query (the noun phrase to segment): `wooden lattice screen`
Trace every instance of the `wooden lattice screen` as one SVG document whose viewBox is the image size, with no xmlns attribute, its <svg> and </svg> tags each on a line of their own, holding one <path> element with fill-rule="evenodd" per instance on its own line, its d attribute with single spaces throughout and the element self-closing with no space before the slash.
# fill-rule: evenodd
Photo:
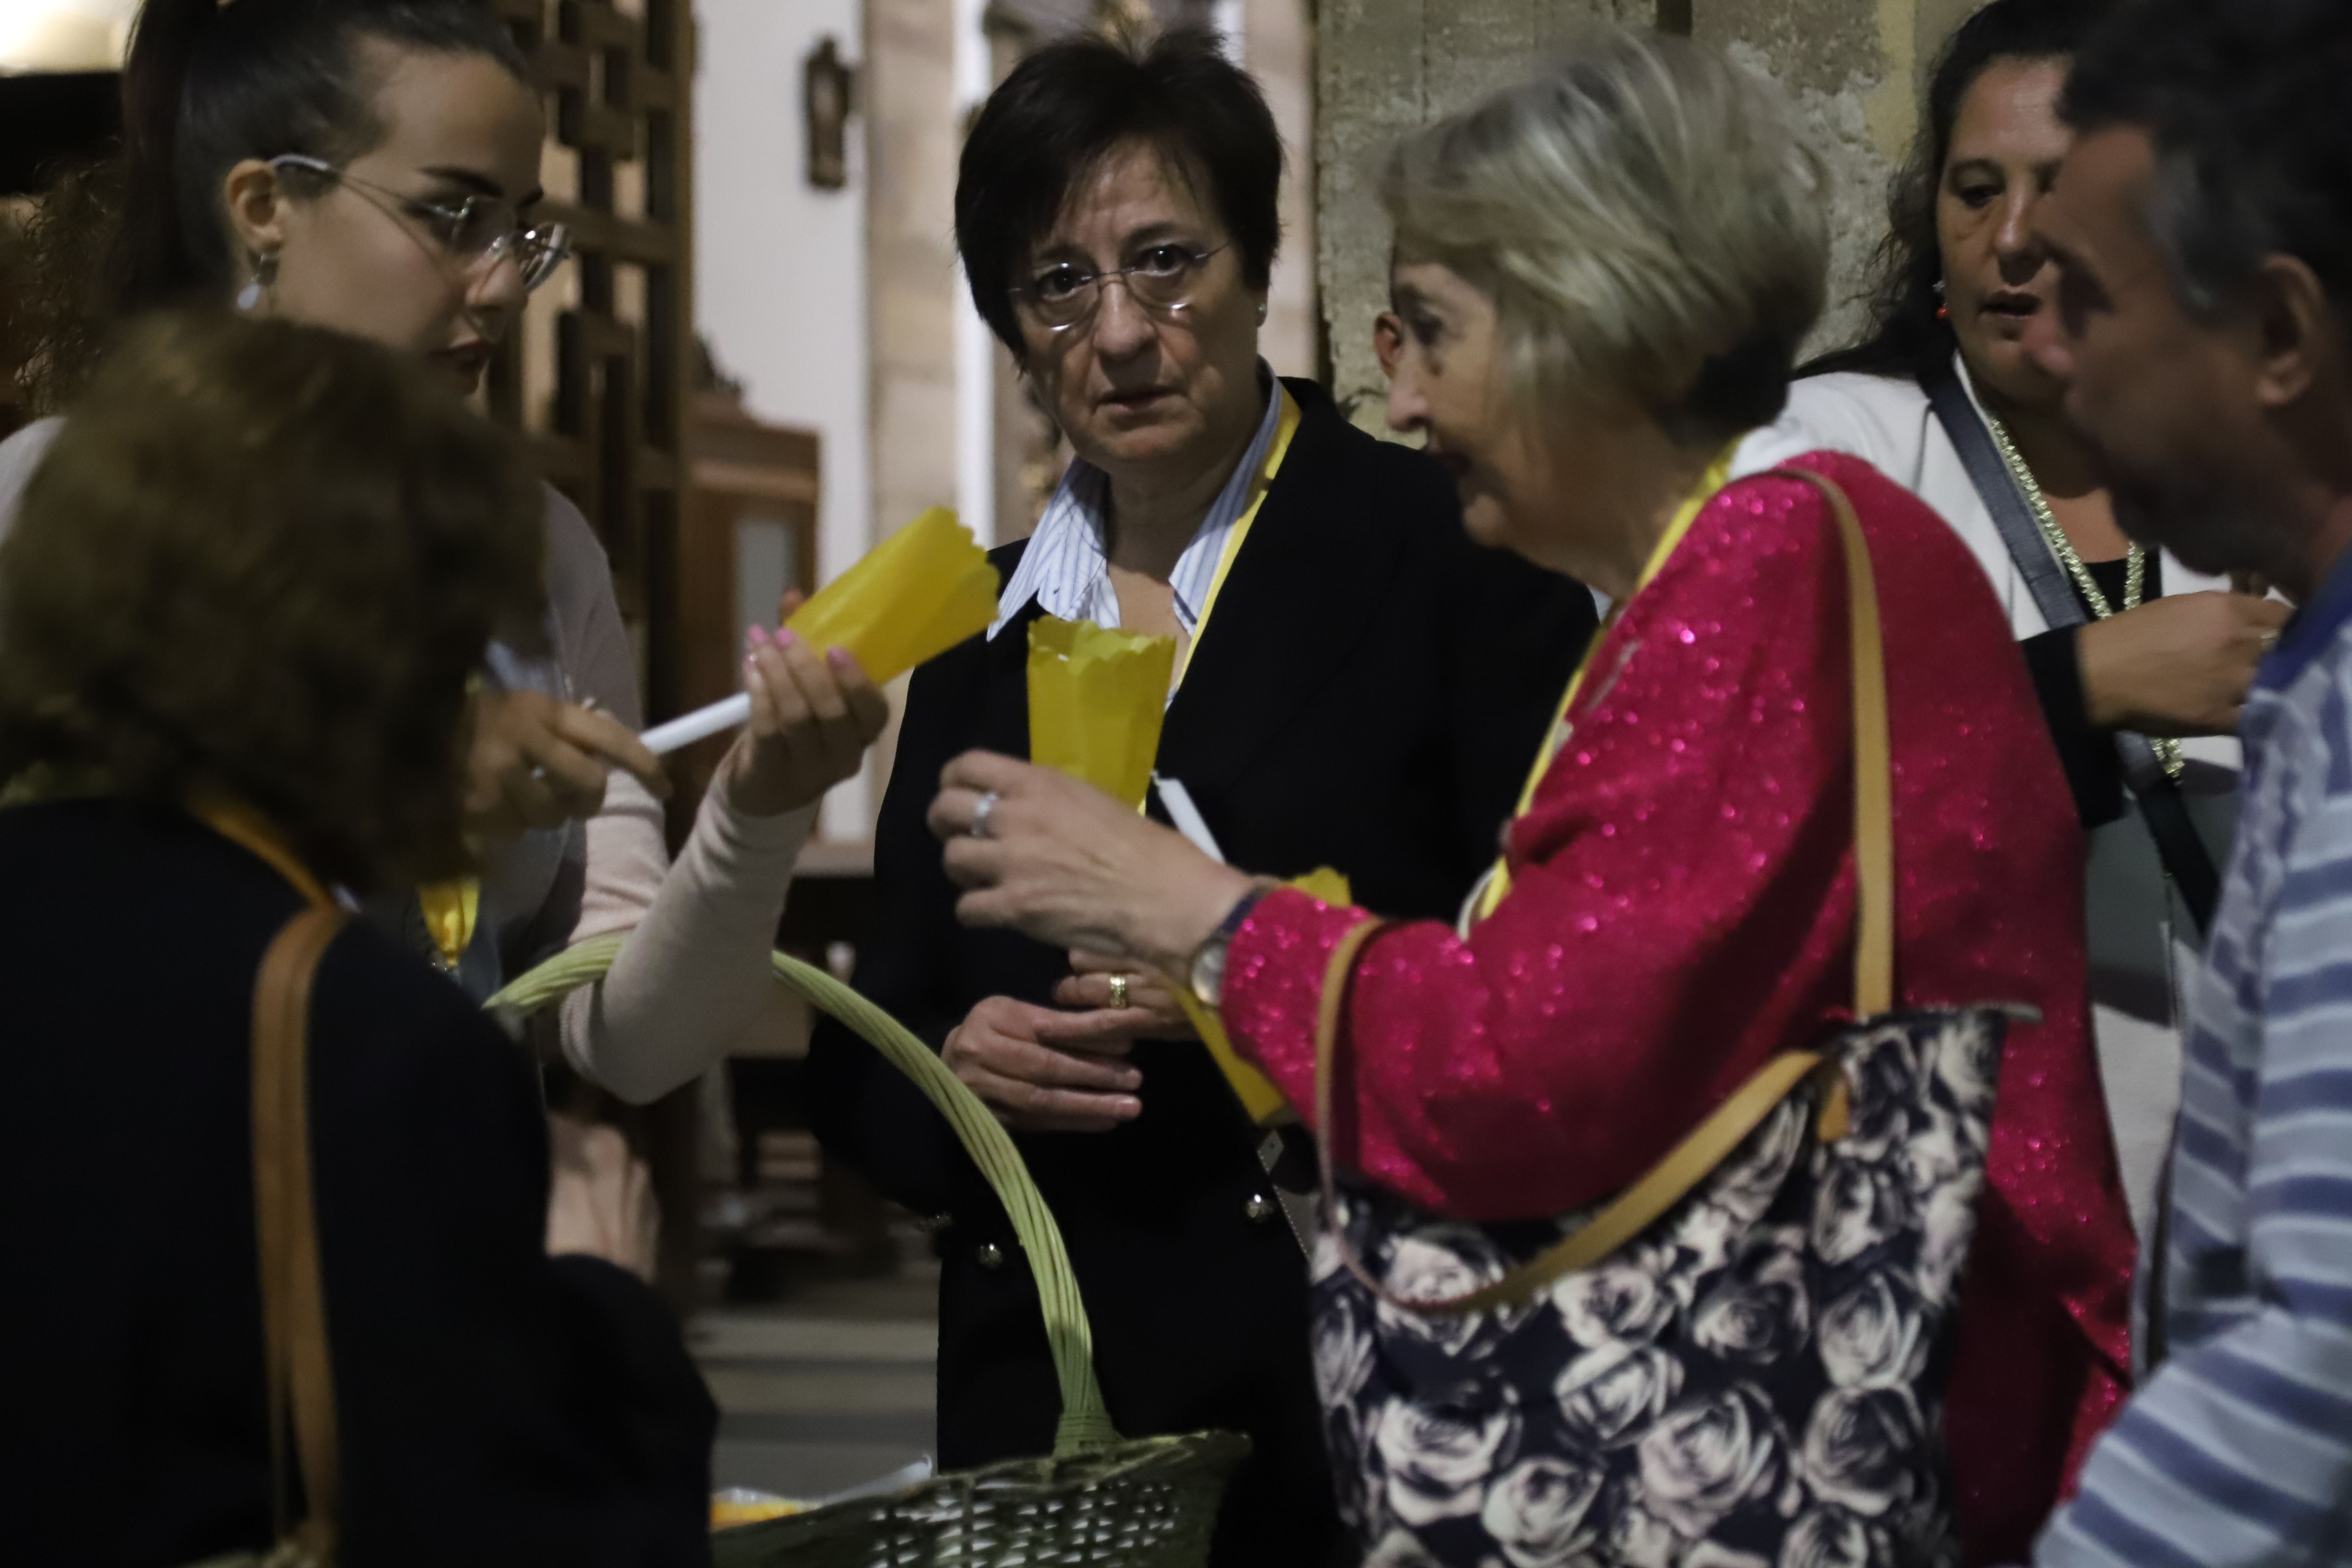
<svg viewBox="0 0 2352 1568">
<path fill-rule="evenodd" d="M 578 258 L 541 290 L 486 377 L 486 396 L 493 417 L 521 433 L 545 478 L 579 504 L 610 552 L 622 611 L 635 644 L 649 719 L 671 715 L 678 704 L 677 536 L 684 478 L 680 436 L 691 356 L 691 116 L 693 21 L 687 0 L 497 0 L 534 66 L 546 97 L 551 136 L 543 161 L 548 216 L 571 224 Z"/>
</svg>

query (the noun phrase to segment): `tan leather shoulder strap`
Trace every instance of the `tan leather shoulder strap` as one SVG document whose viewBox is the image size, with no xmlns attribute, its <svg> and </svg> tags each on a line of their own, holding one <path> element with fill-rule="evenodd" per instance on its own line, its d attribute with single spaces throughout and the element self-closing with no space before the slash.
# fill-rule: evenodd
<svg viewBox="0 0 2352 1568">
<path fill-rule="evenodd" d="M 322 956 L 349 917 L 331 904 L 308 908 L 282 927 L 266 952 L 257 980 L 253 1005 L 251 1072 L 254 1170 L 275 1507 L 279 1541 L 289 1536 L 284 1434 L 290 1416 L 307 1508 L 296 1539 L 319 1565 L 333 1563 L 339 1488 L 337 1425 L 316 1220 L 307 1083 L 308 1038 L 313 983 Z"/>
<path fill-rule="evenodd" d="M 1822 496 L 1841 539 L 1846 572 L 1852 683 L 1855 849 L 1857 878 L 1855 1016 L 1865 1019 L 1891 1010 L 1894 1001 L 1894 861 L 1892 826 L 1890 726 L 1884 659 L 1883 630 L 1869 547 L 1849 498 L 1832 479 L 1806 468 L 1789 467 L 1772 470 L 1773 476 L 1808 483 Z"/>
<path fill-rule="evenodd" d="M 1818 1134 L 1827 1141 L 1844 1135 L 1848 1089 L 1839 1061 L 1811 1051 L 1784 1052 L 1769 1061 L 1598 1215 L 1566 1238 L 1477 1290 L 1432 1300 L 1391 1295 L 1361 1263 L 1339 1224 L 1331 1147 L 1334 1058 L 1357 959 L 1385 922 L 1370 921 L 1347 932 L 1330 955 L 1319 1000 L 1317 1047 L 1317 1126 L 1327 1223 L 1345 1268 L 1379 1300 L 1403 1310 L 1446 1316 L 1482 1312 L 1522 1304 L 1568 1273 L 1591 1267 L 1633 1239 L 1706 1179 L 1774 1109 L 1810 1075 L 1820 1074 L 1823 1095 Z M 1850 500 L 1832 480 L 1809 470 L 1786 467 L 1772 473 L 1811 485 L 1823 496 L 1839 535 L 1846 570 L 1853 696 L 1857 893 L 1855 1016 L 1865 1019 L 1888 1011 L 1893 1004 L 1894 901 L 1890 747 L 1881 623 L 1868 545 Z"/>
</svg>

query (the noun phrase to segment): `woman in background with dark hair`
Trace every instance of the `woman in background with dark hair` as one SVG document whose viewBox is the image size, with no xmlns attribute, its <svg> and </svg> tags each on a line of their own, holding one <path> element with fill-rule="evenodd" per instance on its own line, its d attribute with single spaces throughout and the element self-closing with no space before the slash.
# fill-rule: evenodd
<svg viewBox="0 0 2352 1568">
<path fill-rule="evenodd" d="M 2021 339 L 2037 313 L 2059 308 L 2057 268 L 2033 240 L 2032 217 L 2071 141 L 2054 109 L 2074 53 L 2109 5 L 2104 0 L 1994 0 L 1963 25 L 1938 61 L 1913 163 L 1895 185 L 1870 340 L 1817 363 L 1793 387 L 1783 419 L 1742 447 L 1743 471 L 1818 447 L 1859 454 L 1927 500 L 1968 542 L 2008 609 L 2089 837 L 2087 907 L 2097 1044 L 2112 1131 L 2136 1226 L 2147 1232 L 2179 1095 L 2181 1014 L 2175 980 L 2191 972 L 2234 821 L 2237 713 L 2259 657 L 2287 612 L 2125 539 L 2087 451 L 2062 416 L 2063 389 L 2026 355 Z"/>
<path fill-rule="evenodd" d="M 876 846 L 882 918 L 856 975 L 858 987 L 926 1037 L 1010 1126 L 1064 1232 L 1094 1328 L 1097 1364 L 1113 1422 L 1129 1436 L 1216 1427 L 1245 1431 L 1256 1445 L 1230 1489 L 1215 1560 L 1296 1568 L 1327 1560 L 1339 1544 L 1309 1364 L 1305 1263 L 1246 1118 L 1172 1000 L 1155 981 L 1002 933 L 962 931 L 925 812 L 945 763 L 972 746 L 1027 755 L 1026 630 L 1041 613 L 1176 637 L 1179 669 L 1156 762 L 1234 860 L 1284 876 L 1331 865 L 1381 905 L 1450 919 L 1486 864 L 1563 680 L 1595 625 L 1590 598 L 1574 584 L 1469 542 L 1445 472 L 1429 459 L 1358 432 L 1313 383 L 1276 380 L 1259 358 L 1284 153 L 1257 88 L 1202 34 L 1177 31 L 1139 50 L 1087 37 L 1046 46 L 992 94 L 965 145 L 956 201 L 959 243 L 975 301 L 1076 454 L 1033 538 L 994 553 L 1004 581 L 997 626 L 916 672 Z M 940 1237 L 940 1444 L 950 1468 L 1049 1450 L 1059 1405 L 1035 1292 L 1008 1221 L 936 1113 L 859 1044 L 827 1030 L 812 1054 L 815 1125 L 827 1148 L 918 1212 L 951 1217 Z"/>
<path fill-rule="evenodd" d="M 0 775 L 15 779 L 0 823 L 0 1232 L 10 1265 L 0 1312 L 0 1553 L 12 1563 L 164 1568 L 271 1545 L 274 1506 L 339 1522 L 345 1567 L 529 1563 L 644 1568 L 708 1563 L 708 1464 L 716 1415 L 668 1313 L 650 1290 L 651 1217 L 613 1134 L 590 1134 L 551 1176 L 546 1118 L 525 1059 L 459 991 L 364 922 L 333 936 L 309 991 L 307 1062 L 310 1176 L 339 1461 L 331 1510 L 314 1468 L 300 1497 L 275 1486 L 257 1216 L 254 1014 L 262 954 L 289 920 L 336 883 L 361 892 L 462 872 L 467 688 L 492 634 L 539 615 L 542 499 L 507 442 L 415 367 L 375 346 L 308 327 L 214 319 L 174 318 L 142 328 L 100 374 L 33 481 L 0 559 Z"/>
<path fill-rule="evenodd" d="M 125 139 L 120 217 L 99 313 L 118 321 L 158 307 L 210 305 L 330 327 L 417 357 L 468 394 L 534 289 L 566 259 L 564 230 L 536 217 L 544 125 L 537 92 L 502 18 L 478 0 L 151 0 L 141 8 L 123 78 Z M 641 717 L 635 668 L 602 547 L 572 503 L 546 487 L 546 653 L 495 647 L 477 708 L 467 792 L 469 836 L 490 849 L 480 879 L 384 890 L 373 913 L 480 998 L 550 951 L 593 935 L 635 928 L 610 973 L 562 1005 L 560 1038 L 573 1066 L 627 1100 L 648 1100 L 696 1076 L 761 1018 L 776 991 L 766 963 L 793 866 L 824 789 L 852 770 L 887 715 L 885 703 L 845 653 L 820 659 L 791 637 L 754 639 L 744 668 L 756 719 L 723 763 L 674 869 L 665 847 L 660 763 L 634 737 Z M 48 418 L 0 444 L 0 531 L 60 423 Z M 70 383 L 75 322 L 52 336 L 53 375 Z"/>
</svg>

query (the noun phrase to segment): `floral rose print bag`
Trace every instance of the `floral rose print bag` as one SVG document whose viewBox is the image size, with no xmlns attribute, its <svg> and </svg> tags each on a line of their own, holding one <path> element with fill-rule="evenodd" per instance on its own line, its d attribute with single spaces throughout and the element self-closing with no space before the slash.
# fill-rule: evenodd
<svg viewBox="0 0 2352 1568">
<path fill-rule="evenodd" d="M 1378 1568 L 1906 1568 L 1958 1562 L 1940 1425 L 1962 1266 L 1973 1235 L 2008 1007 L 1893 1013 L 1892 829 L 1882 647 L 1867 546 L 1843 493 L 1816 475 L 1782 470 L 1817 484 L 1832 504 L 1846 554 L 1853 654 L 1859 900 L 1856 1025 L 1818 1048 L 1780 1055 L 1633 1186 L 1600 1210 L 1548 1222 L 1484 1226 L 1441 1219 L 1368 1186 L 1338 1184 L 1324 1154 L 1327 1224 L 1314 1263 L 1314 1359 L 1341 1509 Z M 1322 996 L 1318 1126 L 1329 1126 L 1331 1068 L 1345 992 L 1370 923 L 1335 951 Z"/>
</svg>

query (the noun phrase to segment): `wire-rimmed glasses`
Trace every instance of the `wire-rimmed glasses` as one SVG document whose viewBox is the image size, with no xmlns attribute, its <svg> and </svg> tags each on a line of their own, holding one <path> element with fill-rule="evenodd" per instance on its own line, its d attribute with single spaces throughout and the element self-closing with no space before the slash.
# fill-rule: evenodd
<svg viewBox="0 0 2352 1568">
<path fill-rule="evenodd" d="M 511 254 L 528 293 L 544 284 L 571 255 L 572 240 L 568 226 L 556 222 L 524 224 L 514 204 L 503 198 L 471 194 L 454 203 L 428 201 L 402 194 L 351 175 L 321 160 L 299 154 L 286 154 L 268 160 L 273 169 L 294 169 L 348 186 L 396 219 L 404 216 L 417 224 L 466 271 L 486 273 Z"/>
<path fill-rule="evenodd" d="M 1013 290 L 1016 301 L 1045 329 L 1058 333 L 1088 321 L 1098 309 L 1104 286 L 1114 279 L 1122 280 L 1137 305 L 1165 316 L 1182 310 L 1190 303 L 1206 263 L 1230 245 L 1202 249 L 1174 242 L 1160 242 L 1146 247 L 1135 262 L 1100 272 L 1075 261 L 1054 262 L 1039 268 Z"/>
</svg>

